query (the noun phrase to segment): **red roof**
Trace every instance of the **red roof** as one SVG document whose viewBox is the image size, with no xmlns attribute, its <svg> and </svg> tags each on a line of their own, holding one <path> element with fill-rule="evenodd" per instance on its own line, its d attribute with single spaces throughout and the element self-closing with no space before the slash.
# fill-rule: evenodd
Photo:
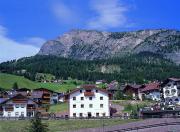
<svg viewBox="0 0 180 132">
<path fill-rule="evenodd" d="M 143 88 L 139 91 L 144 92 L 155 90 L 159 90 L 160 86 L 159 88 L 160 84 L 161 83 L 156 82 L 152 82 L 154 83 L 145 84 Z"/>
</svg>

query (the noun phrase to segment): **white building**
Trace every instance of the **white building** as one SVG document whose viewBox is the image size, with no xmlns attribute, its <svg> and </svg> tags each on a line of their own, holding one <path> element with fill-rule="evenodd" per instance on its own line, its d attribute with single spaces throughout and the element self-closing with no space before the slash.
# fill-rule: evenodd
<svg viewBox="0 0 180 132">
<path fill-rule="evenodd" d="M 0 110 L 1 116 L 6 117 L 19 117 L 21 116 L 25 117 L 30 116 L 28 117 L 34 116 L 36 108 L 38 107 L 38 104 L 32 100 L 20 94 L 19 94 L 9 99 L 7 99 L 1 102 L 0 106 Z"/>
<path fill-rule="evenodd" d="M 97 88 L 95 85 L 82 85 L 80 88 L 76 89 L 69 94 L 69 107 L 70 117 L 95 117 L 110 116 L 109 99 L 109 95 L 107 91 L 102 89 Z"/>
<path fill-rule="evenodd" d="M 162 99 L 163 99 L 165 103 L 170 104 L 176 104 L 180 105 L 180 79 L 174 78 L 169 78 L 167 79 L 162 83 L 161 87 Z"/>
</svg>

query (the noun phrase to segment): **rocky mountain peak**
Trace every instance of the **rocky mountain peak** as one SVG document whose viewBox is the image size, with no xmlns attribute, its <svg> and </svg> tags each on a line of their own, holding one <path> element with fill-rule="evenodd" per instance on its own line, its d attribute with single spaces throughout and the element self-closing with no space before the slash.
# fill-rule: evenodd
<svg viewBox="0 0 180 132">
<path fill-rule="evenodd" d="M 142 52 L 150 52 L 154 53 L 161 54 L 165 57 L 169 58 L 177 63 L 180 62 L 180 59 L 178 59 L 180 51 L 180 31 L 175 30 L 161 29 L 153 29 L 143 30 L 128 32 L 105 32 L 93 30 L 84 30 L 74 29 L 60 36 L 56 39 L 48 41 L 42 46 L 38 54 L 41 55 L 53 55 L 65 57 L 70 58 L 91 60 L 96 59 L 105 59 L 110 57 L 119 56 L 131 53 L 132 54 L 136 54 Z"/>
</svg>

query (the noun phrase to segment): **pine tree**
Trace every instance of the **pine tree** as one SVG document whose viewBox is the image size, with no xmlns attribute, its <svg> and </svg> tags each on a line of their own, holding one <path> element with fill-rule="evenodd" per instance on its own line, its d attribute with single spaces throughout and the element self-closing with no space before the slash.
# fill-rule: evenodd
<svg viewBox="0 0 180 132">
<path fill-rule="evenodd" d="M 37 115 L 36 113 L 34 117 L 31 121 L 31 125 L 29 127 L 29 132 L 48 132 L 48 125 L 47 124 L 43 124 L 40 117 L 39 116 L 38 112 Z"/>
<path fill-rule="evenodd" d="M 19 88 L 17 83 L 16 81 L 13 85 L 13 89 L 15 89 L 15 90 Z"/>
</svg>

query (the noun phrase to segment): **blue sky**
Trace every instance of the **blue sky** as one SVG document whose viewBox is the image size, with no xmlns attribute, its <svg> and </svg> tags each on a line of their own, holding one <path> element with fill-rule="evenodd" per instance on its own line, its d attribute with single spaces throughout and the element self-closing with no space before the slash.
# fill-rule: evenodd
<svg viewBox="0 0 180 132">
<path fill-rule="evenodd" d="M 1 62 L 26 56 L 30 56 L 36 54 L 41 46 L 46 40 L 53 39 L 62 34 L 72 29 L 93 29 L 105 31 L 128 31 L 142 29 L 153 29 L 162 28 L 175 29 L 180 30 L 180 7 L 179 9 L 180 1 L 178 0 L 1 0 L 0 3 L 0 62 Z"/>
</svg>

